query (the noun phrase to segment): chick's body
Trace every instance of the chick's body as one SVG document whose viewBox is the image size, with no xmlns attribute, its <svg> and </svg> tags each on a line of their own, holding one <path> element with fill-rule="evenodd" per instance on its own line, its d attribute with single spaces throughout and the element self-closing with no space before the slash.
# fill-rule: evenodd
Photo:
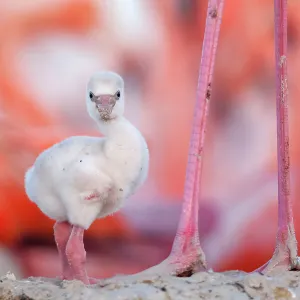
<svg viewBox="0 0 300 300">
<path fill-rule="evenodd" d="M 125 199 L 133 193 L 145 181 L 148 171 L 149 154 L 146 142 L 140 132 L 128 121 L 121 116 L 107 122 L 102 122 L 100 127 L 106 136 L 102 137 L 74 136 L 54 145 L 40 154 L 33 165 L 27 172 L 25 176 L 25 186 L 26 192 L 30 199 L 37 204 L 42 211 L 49 217 L 58 221 L 67 221 L 72 224 L 87 229 L 96 218 L 100 218 L 113 213 L 121 207 Z"/>
</svg>

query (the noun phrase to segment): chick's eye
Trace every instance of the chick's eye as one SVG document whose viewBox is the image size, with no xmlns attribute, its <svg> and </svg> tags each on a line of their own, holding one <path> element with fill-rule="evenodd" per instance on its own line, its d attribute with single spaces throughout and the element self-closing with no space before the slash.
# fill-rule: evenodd
<svg viewBox="0 0 300 300">
<path fill-rule="evenodd" d="M 121 94 L 120 95 L 120 91 L 117 91 L 116 95 L 117 99 L 119 99 Z"/>
<path fill-rule="evenodd" d="M 94 98 L 92 97 L 94 96 L 92 92 L 90 92 L 89 95 L 90 99 Z"/>
</svg>

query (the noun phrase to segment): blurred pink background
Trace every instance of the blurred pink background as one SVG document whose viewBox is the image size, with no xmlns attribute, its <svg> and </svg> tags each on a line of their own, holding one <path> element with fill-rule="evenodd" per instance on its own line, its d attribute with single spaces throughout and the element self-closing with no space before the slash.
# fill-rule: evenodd
<svg viewBox="0 0 300 300">
<path fill-rule="evenodd" d="M 126 115 L 143 133 L 149 145 L 151 158 L 150 173 L 145 185 L 129 200 L 123 210 L 111 217 L 96 221 L 86 234 L 87 266 L 90 276 L 101 277 L 137 272 L 163 260 L 169 253 L 179 218 L 191 128 L 207 3 L 199 0 L 41 0 L 32 2 L 17 0 L 0 2 L 0 148 L 0 240 L 1 244 L 0 267 L 1 275 L 11 269 L 18 277 L 33 276 L 58 276 L 60 271 L 52 230 L 53 222 L 41 213 L 26 197 L 23 182 L 24 174 L 39 152 L 70 135 L 99 135 L 96 126 L 88 116 L 85 106 L 85 85 L 90 75 L 96 71 L 106 69 L 120 73 L 124 78 L 126 86 Z M 277 219 L 277 183 L 274 51 L 273 46 L 273 0 L 243 2 L 234 0 L 226 2 L 216 63 L 208 130 L 205 146 L 204 168 L 199 212 L 201 241 L 209 264 L 214 270 L 239 269 L 250 271 L 267 261 L 274 251 Z M 291 151 L 293 177 L 292 198 L 299 201 L 299 186 L 300 142 L 298 137 L 299 115 L 300 35 L 300 2 L 289 1 L 289 32 L 288 45 Z M 299 202 L 294 201 L 297 237 L 300 238 Z"/>
</svg>

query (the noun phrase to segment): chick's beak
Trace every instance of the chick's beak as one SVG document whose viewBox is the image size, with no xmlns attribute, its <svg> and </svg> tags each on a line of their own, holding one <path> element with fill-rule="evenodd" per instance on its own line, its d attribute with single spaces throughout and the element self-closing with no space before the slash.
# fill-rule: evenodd
<svg viewBox="0 0 300 300">
<path fill-rule="evenodd" d="M 100 95 L 95 102 L 96 102 L 96 106 L 98 110 L 101 115 L 110 115 L 116 103 L 116 100 L 114 96 L 110 95 Z"/>
</svg>

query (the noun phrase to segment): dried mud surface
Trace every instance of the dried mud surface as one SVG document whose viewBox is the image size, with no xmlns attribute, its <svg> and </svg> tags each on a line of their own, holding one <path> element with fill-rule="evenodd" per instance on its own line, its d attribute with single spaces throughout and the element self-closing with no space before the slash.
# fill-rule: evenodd
<svg viewBox="0 0 300 300">
<path fill-rule="evenodd" d="M 16 280 L 15 276 L 10 272 L 1 278 L 0 287 L 0 300 L 17 300 L 70 299 L 75 300 L 79 299 L 90 300 L 102 299 L 100 300 L 113 299 L 123 300 L 130 299 L 141 300 L 152 299 L 157 300 L 188 299 L 237 299 L 241 300 L 246 299 L 300 299 L 300 272 L 284 272 L 279 275 L 271 277 L 254 273 L 250 274 L 236 271 L 222 273 L 206 272 L 197 273 L 190 277 L 186 278 L 180 278 L 168 276 L 158 276 L 160 275 L 146 276 L 139 275 L 131 276 L 121 276 L 101 281 L 97 284 L 89 287 L 84 286 L 80 281 L 62 281 L 57 279 L 41 278 L 29 278 L 21 280 Z"/>
</svg>

